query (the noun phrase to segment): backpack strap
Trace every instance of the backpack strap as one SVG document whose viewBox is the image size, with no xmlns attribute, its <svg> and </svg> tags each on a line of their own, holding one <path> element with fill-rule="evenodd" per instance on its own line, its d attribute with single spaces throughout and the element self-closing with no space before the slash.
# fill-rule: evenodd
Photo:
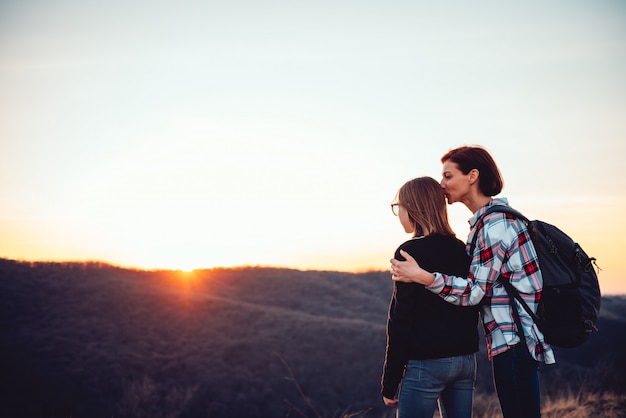
<svg viewBox="0 0 626 418">
<path fill-rule="evenodd" d="M 510 282 L 510 281 L 499 276 L 497 280 L 501 282 L 509 295 L 509 303 L 514 321 L 517 328 L 517 333 L 523 343 L 527 347 L 527 343 L 525 335 L 522 328 L 521 319 L 515 303 L 515 299 L 519 297 L 522 302 L 527 306 L 517 291 Z M 513 297 L 510 296 L 513 295 Z"/>
<path fill-rule="evenodd" d="M 528 226 L 530 223 L 529 219 L 525 217 L 522 213 L 508 206 L 504 205 L 494 205 L 489 208 L 476 220 L 475 225 L 475 232 L 473 236 L 470 248 L 470 256 L 473 254 L 478 236 L 479 227 L 480 228 L 484 222 L 484 218 L 488 215 L 492 213 L 497 212 L 508 213 L 521 220 Z"/>
<path fill-rule="evenodd" d="M 510 304 L 518 334 L 525 345 L 527 345 L 518 310 L 515 304 L 516 299 L 523 308 L 531 317 L 536 324 L 540 326 L 541 321 L 524 300 L 517 289 L 513 286 L 509 280 L 499 275 L 497 279 L 503 286 L 508 294 Z M 530 228 L 530 221 L 520 212 L 508 206 L 502 205 L 494 205 L 486 210 L 477 220 L 475 224 L 475 230 L 470 247 L 470 256 L 472 256 L 475 248 L 479 230 L 482 226 L 484 222 L 484 218 L 489 214 L 495 212 L 501 212 L 510 214 L 524 222 Z"/>
<path fill-rule="evenodd" d="M 499 276 L 497 280 L 498 281 L 503 284 L 504 287 L 508 294 L 514 297 L 511 299 L 516 299 L 524 309 L 531 317 L 536 324 L 541 328 L 541 319 L 537 317 L 537 316 L 523 299 L 516 288 L 511 284 L 509 280 Z M 517 314 L 517 309 L 513 312 Z"/>
</svg>

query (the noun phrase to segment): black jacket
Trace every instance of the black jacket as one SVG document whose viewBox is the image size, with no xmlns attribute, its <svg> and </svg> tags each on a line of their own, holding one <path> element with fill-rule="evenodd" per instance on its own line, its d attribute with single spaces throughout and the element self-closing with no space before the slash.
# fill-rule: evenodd
<svg viewBox="0 0 626 418">
<path fill-rule="evenodd" d="M 388 398 L 394 397 L 402 377 L 407 361 L 449 357 L 474 353 L 478 351 L 478 307 L 463 307 L 452 305 L 420 284 L 412 283 L 395 282 L 393 295 L 390 304 L 387 325 L 387 348 L 382 380 L 382 395 Z M 470 260 L 465 251 L 465 243 L 452 236 L 432 235 L 407 241 L 396 250 L 395 259 L 404 260 L 399 251 L 404 250 L 414 257 L 422 269 L 463 277 L 467 277 Z"/>
</svg>

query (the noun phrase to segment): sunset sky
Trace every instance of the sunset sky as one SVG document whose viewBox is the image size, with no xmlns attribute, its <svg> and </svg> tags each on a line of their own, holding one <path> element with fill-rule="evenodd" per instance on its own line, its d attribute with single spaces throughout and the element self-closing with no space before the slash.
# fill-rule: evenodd
<svg viewBox="0 0 626 418">
<path fill-rule="evenodd" d="M 387 268 L 396 247 L 408 237 L 388 207 L 398 189 L 406 180 L 426 174 L 440 180 L 440 157 L 451 148 L 465 144 L 482 144 L 492 152 L 505 177 L 504 198 L 528 216 L 557 224 L 599 260 L 602 292 L 626 294 L 626 175 L 626 4 L 623 0 L 502 2 L 342 1 L 265 1 L 5 0 L 0 3 L 0 257 L 25 260 L 101 260 L 129 267 L 188 269 L 219 266 L 262 265 L 353 271 Z M 453 228 L 462 240 L 467 237 L 470 212 L 460 204 L 449 206 Z"/>
</svg>

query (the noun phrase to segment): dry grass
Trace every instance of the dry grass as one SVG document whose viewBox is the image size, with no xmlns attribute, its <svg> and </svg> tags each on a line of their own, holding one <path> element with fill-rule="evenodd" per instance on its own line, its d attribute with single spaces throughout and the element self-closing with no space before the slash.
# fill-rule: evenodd
<svg viewBox="0 0 626 418">
<path fill-rule="evenodd" d="M 617 394 L 612 392 L 576 391 L 570 388 L 557 391 L 552 395 L 542 394 L 542 418 L 548 418 L 626 418 L 626 394 Z M 350 413 L 348 409 L 331 417 L 319 413 L 311 399 L 305 394 L 298 382 L 290 366 L 283 358 L 278 356 L 288 372 L 290 381 L 296 386 L 299 394 L 310 410 L 310 414 L 291 405 L 293 411 L 297 416 L 305 418 L 362 418 L 367 416 L 368 410 Z M 473 418 L 501 418 L 502 414 L 497 397 L 494 393 L 474 392 Z M 395 409 L 389 409 L 379 418 L 388 418 L 395 417 Z M 441 418 L 441 414 L 437 410 L 432 418 Z"/>
<path fill-rule="evenodd" d="M 159 386 L 150 378 L 145 376 L 139 380 L 130 382 L 126 384 L 119 407 L 119 416 L 137 418 L 175 418 L 181 416 L 187 406 L 193 397 L 199 386 L 185 387 L 174 387 L 163 393 L 159 391 Z"/>
<path fill-rule="evenodd" d="M 475 391 L 474 398 L 473 418 L 493 418 L 501 416 L 501 413 L 499 403 L 497 397 L 494 393 L 479 393 Z"/>
<path fill-rule="evenodd" d="M 567 392 L 556 398 L 548 398 L 544 404 L 542 415 L 545 418 L 586 418 L 591 417 L 614 418 L 621 418 L 626 417 L 626 394 L 606 393 L 593 393 L 579 394 L 572 392 Z"/>
<path fill-rule="evenodd" d="M 610 392 L 602 393 L 577 393 L 568 389 L 552 396 L 545 396 L 542 400 L 542 418 L 622 418 L 626 417 L 626 394 L 618 394 Z M 496 395 L 494 394 L 477 394 L 475 397 L 473 418 L 499 418 L 502 416 Z"/>
<path fill-rule="evenodd" d="M 120 408 L 120 416 L 134 418 L 174 418 L 180 416 L 197 388 L 184 388 L 171 390 L 166 394 L 159 394 L 155 383 L 149 378 L 145 378 L 127 385 Z M 542 418 L 626 418 L 626 394 L 606 393 L 577 393 L 568 390 L 552 397 L 543 397 Z M 301 396 L 306 402 L 307 410 L 299 408 L 288 402 L 290 409 L 286 416 L 290 417 L 317 418 L 358 418 L 371 417 L 368 410 L 352 412 L 348 409 L 330 415 L 322 414 L 300 388 L 288 365 L 284 364 L 290 371 L 290 379 L 296 385 Z M 473 418 L 498 418 L 502 417 L 497 398 L 494 394 L 479 393 L 475 395 Z M 390 409 L 379 418 L 389 418 L 395 416 L 395 409 Z M 433 418 L 440 418 L 440 414 L 436 411 Z"/>
</svg>

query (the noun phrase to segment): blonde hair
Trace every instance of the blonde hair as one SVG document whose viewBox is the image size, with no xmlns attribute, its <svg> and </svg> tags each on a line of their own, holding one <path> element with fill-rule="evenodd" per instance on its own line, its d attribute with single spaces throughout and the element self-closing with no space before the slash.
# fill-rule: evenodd
<svg viewBox="0 0 626 418">
<path fill-rule="evenodd" d="M 431 177 L 418 177 L 407 182 L 398 190 L 398 202 L 407 212 L 410 220 L 413 224 L 415 228 L 414 236 L 441 235 L 455 235 L 449 224 L 444 193 L 439 183 Z"/>
</svg>

